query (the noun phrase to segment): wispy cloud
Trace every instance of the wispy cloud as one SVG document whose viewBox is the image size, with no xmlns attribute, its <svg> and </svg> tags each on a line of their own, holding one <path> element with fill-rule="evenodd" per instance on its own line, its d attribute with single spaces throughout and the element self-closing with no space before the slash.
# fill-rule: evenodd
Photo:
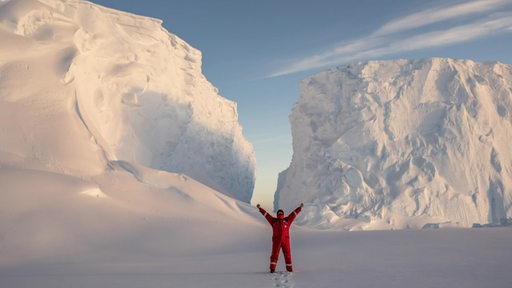
<svg viewBox="0 0 512 288">
<path fill-rule="evenodd" d="M 376 35 L 385 35 L 395 33 L 445 21 L 476 14 L 482 14 L 490 11 L 494 11 L 511 2 L 507 0 L 485 0 L 483 1 L 474 1 L 467 3 L 463 3 L 450 6 L 441 6 L 414 13 L 405 17 L 390 22 L 385 24 L 374 33 Z"/>
<path fill-rule="evenodd" d="M 383 56 L 402 52 L 442 46 L 465 42 L 493 35 L 512 32 L 512 13 L 506 13 L 496 12 L 506 5 L 511 5 L 510 0 L 481 0 L 447 6 L 441 6 L 423 10 L 389 22 L 385 24 L 368 36 L 356 39 L 346 43 L 342 43 L 333 48 L 318 54 L 309 56 L 293 63 L 268 76 L 274 77 L 348 62 L 361 59 Z M 442 30 L 429 30 L 429 25 L 450 21 L 451 20 L 458 20 L 456 26 L 447 26 Z M 422 32 L 413 33 L 415 29 L 422 28 Z"/>
</svg>

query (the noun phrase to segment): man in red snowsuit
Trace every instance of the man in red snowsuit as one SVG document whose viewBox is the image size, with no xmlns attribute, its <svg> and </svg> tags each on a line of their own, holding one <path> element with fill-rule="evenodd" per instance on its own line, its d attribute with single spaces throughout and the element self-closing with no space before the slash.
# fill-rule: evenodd
<svg viewBox="0 0 512 288">
<path fill-rule="evenodd" d="M 272 245 L 272 250 L 270 258 L 270 272 L 274 273 L 276 268 L 279 254 L 281 247 L 282 249 L 285 260 L 286 266 L 287 271 L 293 272 L 291 249 L 290 244 L 290 240 L 289 229 L 292 223 L 304 205 L 302 204 L 297 208 L 289 215 L 286 217 L 284 217 L 284 211 L 280 209 L 277 212 L 277 218 L 273 217 L 268 213 L 258 204 L 257 207 L 262 215 L 263 215 L 272 227 L 273 228 Z"/>
</svg>

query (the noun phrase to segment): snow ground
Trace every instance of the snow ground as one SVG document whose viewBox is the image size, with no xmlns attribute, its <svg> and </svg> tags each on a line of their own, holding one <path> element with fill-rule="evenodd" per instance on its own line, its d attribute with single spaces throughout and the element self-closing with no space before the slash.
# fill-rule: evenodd
<svg viewBox="0 0 512 288">
<path fill-rule="evenodd" d="M 383 288 L 400 287 L 512 287 L 509 263 L 512 258 L 512 228 L 450 229 L 383 231 L 362 231 L 316 230 L 302 226 L 292 226 L 292 246 L 295 274 L 281 272 L 273 275 L 267 272 L 270 252 L 271 229 L 254 207 L 226 196 L 184 175 L 170 173 L 125 162 L 110 163 L 110 170 L 91 178 L 66 175 L 5 165 L 0 166 L 0 188 L 2 195 L 0 206 L 0 287 L 38 288 L 81 287 L 125 288 L 138 287 L 375 287 Z M 278 271 L 285 269 L 282 256 L 278 265 Z"/>
<path fill-rule="evenodd" d="M 297 233 L 294 250 L 297 272 L 292 275 L 285 274 L 271 275 L 265 272 L 262 268 L 266 267 L 265 250 L 259 243 L 250 243 L 252 248 L 245 252 L 233 253 L 229 252 L 213 253 L 208 255 L 178 257 L 158 263 L 109 263 L 82 265 L 55 264 L 43 267 L 29 267 L 21 271 L 17 269 L 2 272 L 2 287 L 377 287 L 451 287 L 458 285 L 465 287 L 509 287 L 512 282 L 507 264 L 510 257 L 510 231 L 482 231 L 372 232 L 332 233 Z M 479 240 L 487 241 L 492 240 L 497 246 L 483 248 Z M 461 247 L 459 237 L 465 237 L 467 242 Z"/>
<path fill-rule="evenodd" d="M 310 231 L 296 227 L 293 237 L 293 246 L 295 273 L 279 272 L 273 275 L 266 271 L 269 244 L 266 240 L 268 231 L 260 228 L 255 231 L 246 231 L 236 228 L 231 234 L 235 239 L 240 232 L 248 232 L 258 236 L 234 244 L 216 247 L 198 254 L 193 247 L 184 247 L 179 255 L 168 255 L 154 259 L 147 255 L 134 259 L 125 259 L 125 255 L 113 255 L 110 261 L 101 262 L 74 260 L 70 263 L 46 263 L 0 269 L 0 287 L 104 287 L 108 288 L 147 287 L 356 287 L 500 287 L 511 287 L 512 281 L 509 264 L 512 254 L 510 247 L 512 232 L 511 228 L 481 229 L 443 229 L 439 230 L 348 232 Z M 278 268 L 284 269 L 281 258 Z"/>
</svg>

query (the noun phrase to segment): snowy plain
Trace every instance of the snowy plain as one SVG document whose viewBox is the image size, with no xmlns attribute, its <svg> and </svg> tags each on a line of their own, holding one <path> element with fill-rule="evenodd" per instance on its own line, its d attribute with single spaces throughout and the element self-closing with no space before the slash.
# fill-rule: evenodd
<svg viewBox="0 0 512 288">
<path fill-rule="evenodd" d="M 0 283 L 2 287 L 172 287 L 388 287 L 510 287 L 512 283 L 510 272 L 510 243 L 512 231 L 508 229 L 453 229 L 410 231 L 373 231 L 357 232 L 311 231 L 297 227 L 292 233 L 295 273 L 279 272 L 270 275 L 266 270 L 270 245 L 269 230 L 262 227 L 248 227 L 242 223 L 238 225 L 232 224 L 231 239 L 224 244 L 206 249 L 200 245 L 182 245 L 176 253 L 164 253 L 156 255 L 139 250 L 138 246 L 130 247 L 121 242 L 112 247 L 94 253 L 103 255 L 104 259 L 88 260 L 78 258 L 62 262 L 41 263 L 10 268 L 1 268 Z M 205 241 L 214 240 L 208 231 L 203 235 L 195 235 Z M 167 246 L 176 246 L 169 236 Z M 167 247 L 160 246 L 153 249 L 165 251 Z M 163 231 L 154 231 L 156 236 Z M 278 267 L 284 268 L 281 260 Z"/>
<path fill-rule="evenodd" d="M 128 288 L 133 287 L 314 287 L 512 287 L 510 268 L 512 232 L 511 228 L 372 231 L 317 230 L 306 226 L 292 226 L 292 246 L 295 270 L 294 274 L 268 272 L 271 229 L 254 207 L 219 192 L 182 173 L 172 173 L 158 169 L 153 161 L 163 155 L 171 159 L 187 159 L 187 148 L 212 148 L 212 152 L 227 151 L 223 143 L 233 143 L 234 152 L 224 157 L 234 161 L 223 164 L 238 172 L 237 159 L 247 164 L 244 179 L 237 187 L 251 187 L 253 157 L 250 145 L 241 138 L 241 128 L 236 121 L 236 105 L 220 97 L 200 72 L 200 52 L 161 28 L 159 21 L 101 7 L 85 1 L 29 0 L 11 0 L 0 3 L 0 35 L 4 41 L 0 51 L 0 287 L 35 287 L 39 288 L 80 287 Z M 234 178 L 222 169 L 210 166 L 218 180 L 227 181 Z M 153 60 L 165 55 L 175 69 L 170 71 Z M 213 144 L 204 132 L 225 128 Z M 176 143 L 186 128 L 193 141 Z M 198 166 L 204 155 L 193 155 L 190 166 Z M 157 149 L 165 146 L 181 147 L 176 152 Z M 147 151 L 162 151 L 153 158 Z M 162 131 L 148 129 L 162 124 Z M 209 181 L 204 173 L 191 171 Z M 281 258 L 277 270 L 284 270 Z M 238 198 L 248 197 L 247 193 L 241 193 Z"/>
<path fill-rule="evenodd" d="M 270 274 L 268 270 L 271 236 L 271 229 L 254 207 L 228 197 L 186 176 L 118 162 L 111 170 L 92 178 L 90 182 L 82 179 L 50 173 L 31 171 L 2 166 L 0 177 L 2 192 L 0 227 L 0 287 L 101 287 L 110 288 L 149 287 L 418 287 L 510 287 L 512 283 L 510 268 L 512 233 L 511 227 L 470 229 L 465 228 L 385 231 L 355 231 L 319 230 L 301 226 L 292 226 L 292 245 L 295 273 L 284 272 L 282 256 L 278 264 L 278 273 Z M 28 176 L 32 181 L 23 181 Z"/>
</svg>

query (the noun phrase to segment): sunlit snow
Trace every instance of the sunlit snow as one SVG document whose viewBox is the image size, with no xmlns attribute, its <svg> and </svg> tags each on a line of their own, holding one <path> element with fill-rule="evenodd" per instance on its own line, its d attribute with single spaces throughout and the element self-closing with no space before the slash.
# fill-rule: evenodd
<svg viewBox="0 0 512 288">
<path fill-rule="evenodd" d="M 317 230 L 308 225 L 294 225 L 291 230 L 295 274 L 285 273 L 281 256 L 276 275 L 268 273 L 271 238 L 271 229 L 256 209 L 247 203 L 253 193 L 255 161 L 252 145 L 243 138 L 235 103 L 221 97 L 201 73 L 201 53 L 163 28 L 159 20 L 109 9 L 82 0 L 0 0 L 0 287 L 102 287 L 106 288 L 155 287 L 451 287 L 512 287 L 510 268 L 512 231 L 508 228 L 415 230 L 348 232 L 335 229 Z M 306 203 L 305 211 L 299 215 L 298 223 L 315 224 L 325 218 L 336 222 L 341 215 L 333 213 L 311 213 L 320 206 Z M 494 167 L 501 167 L 502 174 L 510 172 L 510 163 L 503 162 L 508 152 L 495 145 Z M 293 206 L 311 200 L 305 193 L 286 204 Z M 332 151 L 344 156 L 343 144 Z M 497 109 L 507 115 L 510 104 Z M 504 189 L 509 189 L 507 180 L 501 179 Z M 355 175 L 348 184 L 357 184 Z M 497 127 L 491 120 L 488 126 Z"/>
<path fill-rule="evenodd" d="M 294 154 L 290 167 L 281 174 L 276 199 L 277 206 L 292 208 L 294 202 L 303 201 L 310 203 L 305 222 L 323 227 L 341 226 L 347 229 L 420 228 L 429 223 L 435 223 L 444 226 L 470 227 L 475 223 L 497 223 L 512 216 L 512 152 L 509 141 L 512 136 L 512 66 L 500 63 L 477 63 L 467 60 L 434 58 L 418 60 L 399 60 L 363 62 L 322 72 L 301 82 L 302 94 L 291 115 Z"/>
</svg>

